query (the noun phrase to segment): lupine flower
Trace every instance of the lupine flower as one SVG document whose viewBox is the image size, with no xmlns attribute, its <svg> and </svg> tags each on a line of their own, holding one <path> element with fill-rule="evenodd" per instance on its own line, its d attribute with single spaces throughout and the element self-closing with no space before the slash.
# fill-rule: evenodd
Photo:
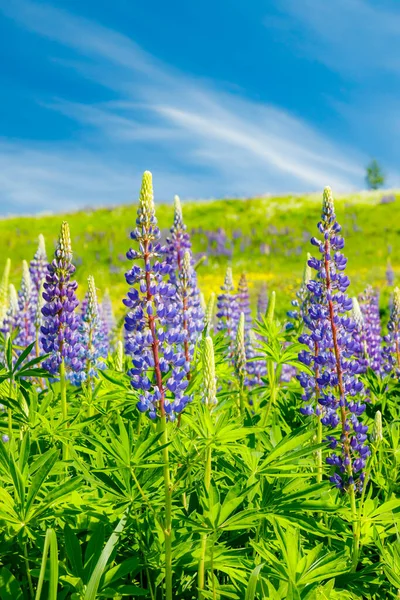
<svg viewBox="0 0 400 600">
<path fill-rule="evenodd" d="M 382 369 L 382 346 L 381 325 L 379 307 L 379 294 L 373 290 L 372 286 L 367 286 L 366 290 L 358 296 L 359 303 L 363 319 L 365 335 L 368 364 L 376 373 L 381 373 Z"/>
<path fill-rule="evenodd" d="M 204 318 L 204 325 L 207 335 L 212 329 L 213 325 L 213 321 L 215 302 L 215 294 L 216 293 L 212 292 L 209 299 L 207 304 L 206 307 Z"/>
<path fill-rule="evenodd" d="M 203 392 L 205 405 L 212 405 L 217 404 L 217 399 L 216 395 L 217 391 L 216 380 L 215 363 L 214 348 L 212 338 L 208 335 L 204 340 L 202 356 Z"/>
<path fill-rule="evenodd" d="M 108 333 L 109 338 L 111 338 L 116 327 L 116 320 L 114 314 L 112 302 L 108 289 L 106 289 L 104 293 L 102 301 L 100 307 L 100 314 L 103 322 Z"/>
<path fill-rule="evenodd" d="M 261 321 L 262 317 L 264 317 L 266 313 L 268 306 L 268 302 L 267 287 L 265 282 L 264 282 L 261 287 L 257 300 L 257 320 Z"/>
<path fill-rule="evenodd" d="M 385 344 L 383 350 L 383 356 L 384 360 L 383 367 L 386 373 L 394 372 L 398 376 L 400 373 L 400 289 L 396 287 L 393 294 L 393 301 L 388 326 L 388 333 L 384 338 Z"/>
<path fill-rule="evenodd" d="M 27 262 L 24 260 L 22 264 L 22 277 L 21 286 L 18 294 L 19 316 L 19 331 L 16 340 L 16 344 L 25 347 L 34 342 L 35 340 L 35 314 L 36 310 L 35 301 L 32 290 L 32 286 L 30 274 Z"/>
<path fill-rule="evenodd" d="M 221 287 L 222 293 L 217 296 L 217 313 L 216 315 L 218 319 L 217 327 L 217 331 L 222 331 L 226 333 L 230 340 L 231 355 L 233 351 L 239 316 L 237 299 L 236 295 L 232 293 L 234 289 L 232 274 L 232 269 L 228 266 L 226 273 L 224 283 Z"/>
<path fill-rule="evenodd" d="M 9 335 L 15 330 L 19 328 L 20 324 L 20 315 L 18 297 L 14 284 L 9 284 L 8 297 L 8 306 L 1 330 L 5 336 Z"/>
<path fill-rule="evenodd" d="M 44 287 L 43 297 L 45 301 L 42 311 L 44 322 L 41 328 L 42 336 L 41 341 L 44 352 L 51 354 L 42 365 L 52 374 L 58 374 L 63 360 L 68 370 L 78 372 L 82 370 L 82 365 L 79 359 L 80 350 L 77 333 L 78 321 L 75 311 L 79 303 L 76 297 L 77 282 L 70 280 L 76 269 L 72 263 L 72 250 L 68 223 L 64 221 L 61 226 L 61 230 L 53 261 L 49 264 Z"/>
<path fill-rule="evenodd" d="M 353 335 L 355 327 L 354 321 L 347 314 L 352 308 L 352 302 L 346 293 L 350 280 L 344 273 L 347 261 L 341 252 L 344 246 L 344 240 L 339 234 L 341 228 L 336 219 L 332 194 L 330 188 L 325 188 L 323 198 L 322 218 L 318 228 L 323 237 L 322 241 L 312 237 L 311 242 L 319 251 L 321 258 L 311 258 L 308 265 L 316 271 L 316 278 L 308 282 L 308 288 L 311 293 L 308 314 L 305 320 L 306 330 L 298 340 L 308 346 L 308 350 L 300 351 L 299 360 L 312 369 L 314 374 L 300 373 L 298 378 L 303 388 L 303 399 L 306 405 L 300 410 L 304 415 L 316 414 L 324 426 L 335 429 L 340 425 L 340 434 L 339 439 L 331 435 L 327 437 L 331 450 L 338 450 L 327 457 L 327 462 L 334 467 L 336 472 L 330 479 L 338 488 L 346 490 L 361 489 L 365 478 L 364 469 L 370 450 L 366 443 L 368 427 L 361 422 L 360 418 L 365 409 L 365 403 L 357 398 L 364 393 L 363 385 L 359 379 L 360 364 L 354 357 L 355 343 Z"/>
<path fill-rule="evenodd" d="M 239 379 L 241 386 L 243 386 L 246 372 L 246 359 L 245 336 L 245 316 L 243 312 L 240 313 L 236 337 L 234 362 L 235 364 L 235 369 Z"/>
<path fill-rule="evenodd" d="M 29 267 L 30 279 L 31 277 L 32 291 L 38 295 L 41 283 L 45 278 L 47 274 L 47 266 L 48 262 L 47 257 L 44 238 L 42 234 L 40 234 L 38 240 L 38 247 L 34 256 L 30 263 Z"/>
<path fill-rule="evenodd" d="M 174 200 L 174 223 L 170 230 L 171 236 L 166 240 L 167 244 L 167 248 L 166 261 L 172 268 L 170 272 L 170 282 L 177 285 L 182 267 L 183 259 L 185 252 L 188 251 L 191 253 L 191 247 L 190 236 L 184 223 L 182 209 L 179 197 L 175 195 Z"/>
<path fill-rule="evenodd" d="M 142 262 L 142 266 L 134 265 L 126 274 L 126 282 L 132 287 L 123 303 L 131 310 L 125 318 L 126 340 L 126 353 L 132 356 L 133 368 L 129 371 L 132 386 L 141 393 L 137 407 L 142 412 L 147 412 L 149 417 L 154 419 L 159 415 L 174 419 L 176 413 L 180 413 L 190 399 L 185 393 L 188 384 L 187 375 L 189 367 L 182 349 L 185 336 L 183 331 L 173 326 L 178 311 L 174 299 L 176 295 L 176 287 L 163 279 L 171 273 L 173 267 L 160 259 L 167 251 L 159 242 L 160 234 L 154 209 L 152 179 L 151 172 L 144 172 L 135 229 L 130 237 L 138 243 L 139 250 L 130 249 L 127 253 L 128 259 Z"/>
<path fill-rule="evenodd" d="M 247 279 L 246 275 L 243 273 L 240 278 L 236 297 L 238 306 L 239 313 L 244 313 L 244 325 L 246 334 L 251 329 L 252 322 L 249 291 Z"/>
<path fill-rule="evenodd" d="M 367 345 L 364 319 L 357 297 L 352 297 L 352 307 L 351 316 L 355 325 L 353 336 L 356 345 L 354 349 L 354 353 L 357 357 L 360 368 L 360 372 L 366 372 L 368 365 L 368 349 Z"/>
<path fill-rule="evenodd" d="M 255 358 L 259 352 L 260 341 L 252 328 L 249 332 L 249 344 L 246 348 L 246 354 L 248 361 L 246 367 L 247 373 L 246 384 L 247 386 L 260 385 L 262 382 L 261 378 L 265 376 L 267 372 L 266 367 L 266 363 L 264 359 L 256 360 Z"/>
<path fill-rule="evenodd" d="M 9 302 L 9 278 L 11 263 L 11 259 L 7 258 L 0 284 L 0 329 L 3 325 L 3 323 L 7 313 Z"/>
<path fill-rule="evenodd" d="M 383 439 L 382 417 L 381 411 L 377 410 L 375 414 L 374 426 L 373 435 L 373 440 L 376 442 L 381 442 Z"/>
<path fill-rule="evenodd" d="M 388 286 L 392 287 L 394 283 L 394 273 L 393 268 L 391 264 L 390 258 L 389 257 L 387 261 L 386 276 L 386 281 Z"/>
<path fill-rule="evenodd" d="M 36 351 L 36 355 L 39 356 L 41 349 L 40 337 L 41 327 L 43 323 L 43 318 L 42 309 L 44 305 L 44 300 L 43 296 L 44 288 L 44 279 L 40 285 L 38 297 L 35 309 L 34 324 L 35 331 Z"/>
<path fill-rule="evenodd" d="M 308 285 L 312 278 L 312 270 L 309 264 L 310 259 L 312 258 L 310 253 L 307 253 L 307 259 L 303 274 L 302 284 L 296 294 L 296 299 L 291 301 L 291 305 L 295 308 L 287 313 L 290 318 L 294 321 L 297 328 L 302 328 L 304 321 L 304 317 L 307 316 L 309 307 L 310 293 Z"/>
<path fill-rule="evenodd" d="M 199 291 L 197 285 L 196 275 L 191 263 L 191 256 L 190 251 L 186 250 L 183 257 L 179 277 L 177 284 L 177 295 L 176 299 L 178 311 L 175 321 L 176 327 L 184 332 L 184 351 L 186 360 L 189 364 L 193 357 L 195 346 L 204 327 L 204 314 L 200 304 Z"/>
<path fill-rule="evenodd" d="M 70 378 L 75 385 L 79 385 L 86 381 L 90 381 L 95 378 L 99 369 L 105 368 L 105 362 L 108 352 L 108 338 L 103 326 L 100 316 L 94 277 L 89 275 L 88 280 L 88 290 L 81 308 L 81 316 L 77 332 L 78 343 L 80 347 L 79 360 L 81 365 L 81 369 L 71 373 Z"/>
</svg>

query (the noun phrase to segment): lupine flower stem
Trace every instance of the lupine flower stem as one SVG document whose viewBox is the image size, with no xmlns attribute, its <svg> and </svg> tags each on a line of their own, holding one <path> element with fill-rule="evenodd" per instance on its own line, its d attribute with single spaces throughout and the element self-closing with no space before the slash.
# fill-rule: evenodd
<svg viewBox="0 0 400 600">
<path fill-rule="evenodd" d="M 204 341 L 204 346 L 202 356 L 202 360 L 204 383 L 204 399 L 207 409 L 211 411 L 216 402 L 216 392 L 215 361 L 212 337 L 207 336 Z M 205 573 L 205 561 L 207 546 L 207 534 L 203 534 L 201 542 L 201 556 L 198 571 L 198 596 L 199 600 L 204 599 Z M 212 449 L 210 440 L 207 440 L 204 480 L 204 488 L 208 494 L 211 485 L 212 467 Z"/>
<path fill-rule="evenodd" d="M 60 387 L 61 409 L 62 417 L 63 421 L 67 421 L 68 417 L 67 395 L 66 384 L 66 377 L 65 362 L 63 359 L 60 364 L 59 370 L 60 380 Z M 63 446 L 63 460 L 68 460 L 68 447 L 66 442 Z"/>
<path fill-rule="evenodd" d="M 164 530 L 165 552 L 165 600 L 173 600 L 172 583 L 172 489 L 170 475 L 169 450 L 168 445 L 168 437 L 167 420 L 164 412 L 160 420 L 160 428 L 162 434 L 161 441 L 164 447 L 163 450 L 163 466 L 164 480 L 165 502 L 165 515 Z"/>
</svg>

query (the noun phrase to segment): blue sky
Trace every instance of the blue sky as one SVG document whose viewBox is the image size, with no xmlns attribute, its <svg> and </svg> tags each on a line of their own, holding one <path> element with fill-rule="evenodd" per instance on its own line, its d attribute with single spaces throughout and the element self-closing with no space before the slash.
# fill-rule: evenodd
<svg viewBox="0 0 400 600">
<path fill-rule="evenodd" d="M 91 0 L 48 1 L 0 0 L 0 213 L 28 213 L 130 202 L 136 198 L 142 171 L 152 170 L 157 200 L 168 201 L 177 193 L 184 199 L 315 191 L 328 184 L 338 192 L 363 188 L 365 165 L 374 156 L 384 165 L 390 187 L 399 186 L 400 3 L 396 0 L 253 0 L 249 2 L 230 0 L 175 1 Z"/>
</svg>

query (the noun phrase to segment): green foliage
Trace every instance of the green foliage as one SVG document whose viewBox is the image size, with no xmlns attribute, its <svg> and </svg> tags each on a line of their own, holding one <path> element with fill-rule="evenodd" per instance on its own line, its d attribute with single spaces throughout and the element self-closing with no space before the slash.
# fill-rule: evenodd
<svg viewBox="0 0 400 600">
<path fill-rule="evenodd" d="M 400 442 L 399 384 L 368 372 L 365 378 L 370 390 L 369 425 L 376 423 L 380 434 L 373 437 L 366 490 L 356 499 L 357 518 L 355 523 L 348 499 L 329 484 L 329 467 L 323 463 L 323 481 L 318 481 L 317 453 L 327 454 L 326 443 L 318 443 L 313 419 L 300 416 L 301 390 L 296 380 L 283 384 L 280 376 L 283 364 L 305 369 L 296 358 L 301 347 L 275 317 L 272 307 L 257 327 L 261 346 L 256 360 L 264 360 L 267 368 L 262 383 L 249 391 L 243 384 L 238 392 L 237 374 L 227 358 L 227 346 L 221 335 L 204 337 L 196 350 L 189 390 L 193 397 L 179 422 L 167 422 L 165 428 L 148 420 L 136 410 L 137 393 L 131 389 L 126 370 L 114 369 L 115 357 L 111 357 L 89 400 L 86 390 L 68 385 L 68 420 L 60 414 L 60 383 L 46 380 L 39 359 L 28 360 L 28 352 L 21 353 L 18 361 L 11 337 L 5 344 L 5 362 L 0 371 L 0 402 L 12 411 L 10 441 L 0 445 L 0 600 L 81 600 L 138 598 L 162 600 L 169 555 L 171 559 L 173 599 L 249 600 L 352 600 L 396 598 L 400 587 L 400 497 Z M 212 355 L 215 364 L 205 380 L 204 363 Z M 7 411 L 0 418 L 1 431 L 10 431 Z M 166 464 L 171 513 L 167 510 L 165 484 Z M 360 550 L 355 566 L 352 555 L 356 538 Z M 63 459 L 63 447 L 68 447 L 68 460 Z M 170 556 L 166 540 L 168 535 L 171 541 Z M 212 400 L 204 402 L 206 390 Z"/>
</svg>

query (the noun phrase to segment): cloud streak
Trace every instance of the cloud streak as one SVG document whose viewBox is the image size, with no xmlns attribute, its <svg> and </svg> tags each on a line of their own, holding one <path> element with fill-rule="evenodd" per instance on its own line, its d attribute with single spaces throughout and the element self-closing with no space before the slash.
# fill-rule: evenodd
<svg viewBox="0 0 400 600">
<path fill-rule="evenodd" d="M 112 91 L 117 101 L 88 104 L 62 99 L 40 99 L 41 104 L 80 124 L 79 146 L 63 141 L 37 148 L 18 142 L 0 144 L 0 163 L 9 169 L 2 192 L 23 210 L 36 205 L 45 208 L 54 204 L 54 197 L 70 208 L 86 204 L 126 201 L 129 188 L 138 178 L 141 170 L 151 167 L 165 196 L 177 192 L 184 196 L 248 195 L 275 192 L 318 190 L 328 183 L 339 191 L 359 186 L 363 173 L 360 167 L 365 158 L 348 148 L 331 141 L 307 123 L 277 107 L 255 102 L 227 92 L 215 83 L 195 79 L 176 71 L 147 53 L 128 37 L 87 20 L 42 4 L 17 0 L 0 7 L 2 11 L 19 25 L 72 51 L 71 61 L 62 63 L 62 68 L 73 69 L 77 77 L 85 77 Z"/>
</svg>

